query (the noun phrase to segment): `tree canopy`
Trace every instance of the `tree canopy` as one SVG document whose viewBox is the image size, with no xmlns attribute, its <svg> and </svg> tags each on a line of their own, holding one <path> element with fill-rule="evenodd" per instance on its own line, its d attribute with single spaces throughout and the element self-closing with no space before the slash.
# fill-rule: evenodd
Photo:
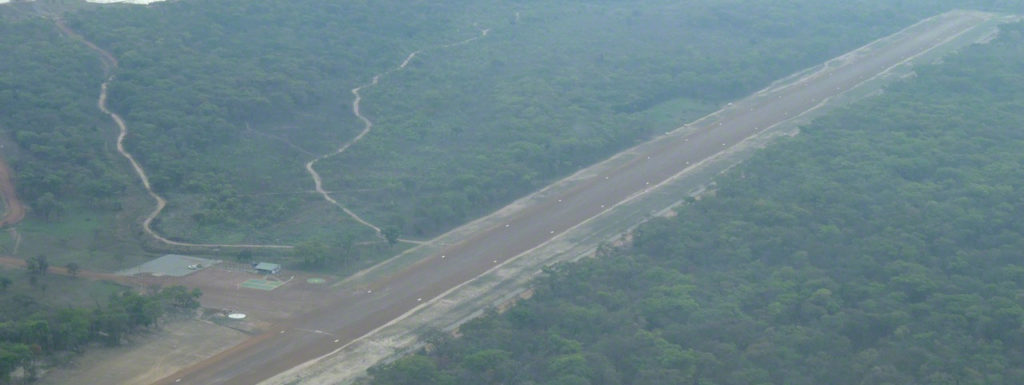
<svg viewBox="0 0 1024 385">
<path fill-rule="evenodd" d="M 801 134 L 764 150 L 719 179 L 716 191 L 679 209 L 676 217 L 655 219 L 635 230 L 631 246 L 606 250 L 598 257 L 553 269 L 535 285 L 537 294 L 501 314 L 491 314 L 462 326 L 459 337 L 372 371 L 374 384 L 953 384 L 1020 384 L 1024 379 L 1024 307 L 1019 294 L 1024 287 L 1021 253 L 1024 244 L 1024 115 L 1024 83 L 1019 64 L 1024 58 L 1024 24 L 1007 25 L 993 43 L 971 47 L 939 65 L 916 68 L 917 77 L 887 88 L 884 94 L 827 115 L 802 128 Z"/>
</svg>

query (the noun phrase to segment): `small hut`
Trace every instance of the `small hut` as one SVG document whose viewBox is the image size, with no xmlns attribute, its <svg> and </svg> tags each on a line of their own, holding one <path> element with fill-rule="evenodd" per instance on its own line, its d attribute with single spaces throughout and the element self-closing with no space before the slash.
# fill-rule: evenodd
<svg viewBox="0 0 1024 385">
<path fill-rule="evenodd" d="M 279 264 L 263 262 L 260 262 L 255 265 L 255 269 L 257 273 L 262 274 L 278 274 L 282 268 Z"/>
</svg>

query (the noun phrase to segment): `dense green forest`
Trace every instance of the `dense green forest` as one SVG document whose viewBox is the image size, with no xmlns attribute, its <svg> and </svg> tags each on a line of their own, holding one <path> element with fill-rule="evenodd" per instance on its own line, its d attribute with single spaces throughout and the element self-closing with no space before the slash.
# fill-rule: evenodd
<svg viewBox="0 0 1024 385">
<path fill-rule="evenodd" d="M 95 101 L 102 72 L 94 54 L 82 45 L 60 35 L 49 20 L 32 19 L 16 23 L 0 23 L 0 51 L 5 53 L 0 61 L 0 102 L 4 113 L 0 115 L 0 125 L 7 139 L 17 145 L 3 148 L 5 157 L 14 159 L 13 166 L 16 170 L 19 193 L 35 210 L 35 214 L 45 219 L 58 219 L 67 204 L 79 204 L 100 208 L 115 209 L 119 207 L 117 195 L 124 191 L 125 182 L 133 182 L 126 177 L 121 177 L 123 170 L 111 166 L 108 144 L 112 143 L 116 133 L 105 116 L 96 108 Z"/>
<path fill-rule="evenodd" d="M 423 50 L 403 71 L 391 72 L 364 93 L 363 110 L 376 124 L 375 130 L 347 153 L 318 164 L 328 189 L 344 203 L 380 226 L 395 226 L 411 237 L 431 236 L 502 205 L 557 178 L 633 144 L 654 132 L 677 126 L 787 74 L 822 61 L 947 8 L 943 5 L 915 5 L 911 2 L 744 2 L 703 0 L 685 4 L 672 1 L 480 1 L 276 2 L 265 0 L 228 0 L 213 2 L 177 1 L 144 7 L 110 6 L 65 15 L 70 26 L 121 60 L 110 93 L 110 107 L 124 117 L 131 131 L 126 145 L 148 171 L 155 189 L 171 202 L 155 227 L 173 239 L 196 241 L 294 243 L 316 239 L 336 249 L 334 239 L 350 237 L 365 240 L 372 234 L 312 193 L 312 181 L 302 164 L 352 138 L 363 126 L 351 112 L 352 89 L 397 66 L 410 52 Z M 69 211 L 99 198 L 109 210 L 118 210 L 117 195 L 136 179 L 110 152 L 109 137 L 88 130 L 109 130 L 91 104 L 103 77 L 97 60 L 79 59 L 32 69 L 18 63 L 47 54 L 28 52 L 6 60 L 22 66 L 3 71 L 14 82 L 24 73 L 76 82 L 51 101 L 58 105 L 81 105 L 82 118 L 60 125 L 66 136 L 41 135 L 36 128 L 49 109 L 7 121 L 2 127 L 33 164 L 20 191 L 36 200 L 49 193 Z M 12 45 L 25 40 L 49 42 L 48 50 L 67 50 L 83 57 L 90 53 L 36 19 L 29 22 L 4 22 Z M 90 147 L 75 159 L 53 157 L 62 146 Z M 46 183 L 67 178 L 66 172 L 82 178 L 81 184 Z M 478 35 L 489 28 L 487 37 L 459 46 L 446 46 Z M 3 108 L 29 111 L 17 99 Z M 91 174 L 69 171 L 90 164 Z M 109 175 L 112 165 L 120 166 L 118 175 Z"/>
<path fill-rule="evenodd" d="M 206 239 L 226 228 L 250 241 L 261 241 L 295 226 L 279 223 L 310 210 L 331 213 L 317 196 L 309 194 L 313 183 L 301 165 L 317 154 L 327 153 L 356 133 L 356 119 L 349 110 L 350 89 L 398 62 L 413 48 L 447 37 L 450 22 L 437 13 L 470 5 L 466 2 L 449 2 L 444 7 L 422 4 L 406 7 L 403 2 L 346 3 L 326 2 L 283 3 L 268 1 L 226 1 L 199 5 L 185 2 L 161 4 L 158 9 L 106 8 L 69 17 L 69 22 L 122 60 L 117 81 L 112 85 L 110 103 L 131 124 L 133 135 L 126 144 L 150 173 L 154 188 L 171 198 L 169 221 L 177 220 L 178 225 L 157 226 L 174 236 L 186 239 Z M 329 223 L 336 231 L 348 223 L 342 214 Z M 314 225 L 301 231 L 316 233 Z"/>
<path fill-rule="evenodd" d="M 376 124 L 373 132 L 346 153 L 319 163 L 328 191 L 367 219 L 405 236 L 429 238 L 639 141 L 690 120 L 793 72 L 815 64 L 954 6 L 1022 12 L 1020 1 L 861 1 L 618 0 L 352 1 L 184 0 L 145 6 L 86 6 L 64 15 L 68 25 L 118 58 L 108 102 L 129 124 L 128 146 L 149 173 L 155 189 L 171 201 L 155 227 L 170 238 L 191 241 L 296 244 L 296 258 L 314 266 L 396 251 L 382 244 L 365 245 L 374 235 L 314 194 L 304 163 L 334 150 L 363 128 L 352 112 L 353 89 L 384 73 L 376 85 L 363 90 L 362 112 Z M 675 218 L 654 220 L 638 229 L 629 248 L 602 248 L 599 258 L 554 269 L 536 284 L 535 299 L 467 324 L 456 341 L 438 337 L 430 351 L 375 370 L 373 383 L 694 384 L 1015 384 L 1024 382 L 1024 271 L 1020 259 L 1024 244 L 1024 115 L 1024 27 L 1014 24 L 991 45 L 974 47 L 942 65 L 917 69 L 917 78 L 890 88 L 885 95 L 832 114 L 723 177 L 714 193 L 681 209 Z M 32 210 L 16 241 L 3 238 L 3 253 L 54 255 L 54 264 L 73 261 L 110 270 L 144 259 L 138 222 L 153 207 L 125 160 L 114 151 L 115 126 L 95 107 L 100 84 L 107 76 L 95 52 L 66 35 L 24 3 L 15 14 L 0 10 L 0 154 L 13 165 L 18 192 Z M 12 369 L 95 342 L 118 343 L 130 332 L 155 326 L 164 314 L 195 309 L 198 293 L 178 287 L 144 295 L 109 286 L 92 291 L 69 285 L 80 280 L 0 270 L 0 383 Z M 401 72 L 394 69 L 412 52 L 420 52 Z"/>
<path fill-rule="evenodd" d="M 972 46 L 941 64 L 916 69 L 916 77 L 889 87 L 884 94 L 827 115 L 802 128 L 800 135 L 770 147 L 720 178 L 714 192 L 677 210 L 678 216 L 653 220 L 635 230 L 631 246 L 600 249 L 596 258 L 554 268 L 535 284 L 536 294 L 502 314 L 492 314 L 462 326 L 458 340 L 434 336 L 432 349 L 374 370 L 372 384 L 961 384 L 1024 384 L 1024 261 L 1024 98 L 1024 24 L 1005 25 L 999 37 L 990 44 Z"/>
<path fill-rule="evenodd" d="M 797 70 L 816 64 L 912 22 L 911 14 L 884 20 L 873 17 L 879 8 L 857 8 L 838 3 L 815 8 L 800 2 L 745 5 L 720 1 L 572 2 L 525 8 L 518 22 L 498 24 L 487 38 L 461 49 L 427 52 L 408 69 L 387 78 L 366 93 L 368 115 L 377 119 L 380 130 L 344 155 L 325 161 L 327 184 L 359 207 L 370 207 L 378 220 L 397 224 L 413 235 L 429 235 L 480 215 L 637 142 L 655 132 L 665 132 Z M 667 118 L 651 111 L 659 107 L 673 111 Z"/>
<path fill-rule="evenodd" d="M 656 132 L 676 127 L 790 73 L 822 61 L 943 10 L 954 2 L 922 5 L 912 1 L 819 2 L 655 1 L 473 1 L 277 2 L 266 0 L 185 1 L 140 7 L 121 5 L 90 7 L 64 15 L 68 25 L 119 59 L 109 98 L 110 108 L 124 117 L 130 129 L 126 145 L 146 169 L 156 191 L 171 202 L 154 227 L 171 239 L 199 242 L 309 244 L 326 247 L 339 263 L 361 256 L 390 254 L 390 248 L 351 248 L 373 238 L 373 232 L 344 215 L 311 191 L 314 184 L 302 165 L 353 138 L 363 125 L 352 113 L 353 89 L 384 73 L 378 84 L 363 91 L 362 112 L 376 124 L 373 132 L 347 152 L 317 164 L 327 188 L 341 202 L 379 226 L 393 228 L 407 237 L 428 237 L 490 211 L 557 178 L 606 157 Z M 17 20 L 0 17 L 4 55 L 0 59 L 0 131 L 16 173 L 18 190 L 32 208 L 23 246 L 61 260 L 100 259 L 104 268 L 116 268 L 109 255 L 136 255 L 140 250 L 124 245 L 144 239 L 137 222 L 152 206 L 124 159 L 112 149 L 117 129 L 94 106 L 104 75 L 97 55 L 41 18 L 24 18 L 32 8 L 25 6 Z M 402 71 L 393 71 L 412 52 L 420 52 Z M 465 44 L 448 46 L 480 35 L 487 28 L 487 36 Z"/>
</svg>

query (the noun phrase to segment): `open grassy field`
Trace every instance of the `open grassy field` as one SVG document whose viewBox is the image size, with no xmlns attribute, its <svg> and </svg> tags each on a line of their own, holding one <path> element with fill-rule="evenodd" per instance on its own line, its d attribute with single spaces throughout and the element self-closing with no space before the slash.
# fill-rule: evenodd
<svg viewBox="0 0 1024 385">
<path fill-rule="evenodd" d="M 31 279 L 27 271 L 20 269 L 12 269 L 0 264 L 0 276 L 9 278 L 12 282 L 10 286 L 0 292 L 0 300 L 5 301 L 21 300 L 13 297 L 23 295 L 40 304 L 56 307 L 71 307 L 94 306 L 98 304 L 104 304 L 109 296 L 124 290 L 125 286 L 104 281 L 53 275 L 44 275 Z"/>
</svg>

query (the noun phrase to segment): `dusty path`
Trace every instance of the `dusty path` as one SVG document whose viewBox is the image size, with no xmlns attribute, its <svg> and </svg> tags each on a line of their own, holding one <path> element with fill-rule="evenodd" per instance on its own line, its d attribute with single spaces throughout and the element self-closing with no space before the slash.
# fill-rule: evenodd
<svg viewBox="0 0 1024 385">
<path fill-rule="evenodd" d="M 14 184 L 14 176 L 13 172 L 4 158 L 0 155 L 0 198 L 3 202 L 6 211 L 0 221 L 0 228 L 10 226 L 9 232 L 14 242 L 12 253 L 16 254 L 21 242 L 21 236 L 13 226 L 17 224 L 24 219 L 27 210 L 25 205 L 19 199 L 16 188 Z"/>
<path fill-rule="evenodd" d="M 364 287 L 338 286 L 333 293 L 331 305 L 311 311 L 211 358 L 157 382 L 161 384 L 257 384 L 276 374 L 335 353 L 367 335 L 432 304 L 432 300 L 447 293 L 519 256 L 544 244 L 621 204 L 647 192 L 691 167 L 776 125 L 821 107 L 825 100 L 843 93 L 988 21 L 990 16 L 973 13 L 955 13 L 935 18 L 896 34 L 881 43 L 860 49 L 825 70 L 806 75 L 791 87 L 776 87 L 674 133 L 659 137 L 579 173 L 565 188 L 543 191 L 526 204 L 512 208 L 502 216 L 502 220 L 472 233 L 452 244 L 439 244 L 436 251 L 399 271 L 382 276 Z"/>
<path fill-rule="evenodd" d="M 17 256 L 19 250 L 22 239 L 21 234 L 13 227 L 9 228 L 9 233 L 14 241 L 14 244 L 10 253 Z"/>
<path fill-rule="evenodd" d="M 3 199 L 6 211 L 0 221 L 0 227 L 12 226 L 18 223 L 25 217 L 26 209 L 22 202 L 18 198 L 13 181 L 13 174 L 7 163 L 0 156 L 0 199 Z"/>
<path fill-rule="evenodd" d="M 118 64 L 117 60 L 112 54 L 89 41 L 66 26 L 62 19 L 55 19 L 56 26 L 66 34 L 82 42 L 101 56 L 107 78 L 101 85 L 101 90 L 97 104 L 98 108 L 115 122 L 120 129 L 116 144 L 117 151 L 129 161 L 148 194 L 156 201 L 156 208 L 143 220 L 143 229 L 145 233 L 164 244 L 173 246 L 207 248 L 238 248 L 289 249 L 294 246 L 284 245 L 238 244 L 218 244 L 192 243 L 173 241 L 162 236 L 152 229 L 152 223 L 160 214 L 166 206 L 167 201 L 153 190 L 147 175 L 142 167 L 136 160 L 124 147 L 124 141 L 128 134 L 127 126 L 119 115 L 109 110 L 106 104 L 108 85 L 116 78 L 111 73 L 116 69 Z"/>
<path fill-rule="evenodd" d="M 100 110 L 109 116 L 116 123 L 120 130 L 117 141 L 117 151 L 129 161 L 148 194 L 156 201 L 156 208 L 143 220 L 143 228 L 146 233 L 158 241 L 167 245 L 187 247 L 212 248 L 258 248 L 289 249 L 294 247 L 289 245 L 225 244 L 190 243 L 170 240 L 152 230 L 152 223 L 160 214 L 166 206 L 167 200 L 152 190 L 147 174 L 141 166 L 130 153 L 125 150 L 123 143 L 127 135 L 127 128 L 122 118 L 106 107 L 107 87 L 115 78 L 111 73 L 118 65 L 117 59 L 111 54 L 69 28 L 59 17 L 54 22 L 62 32 L 80 41 L 100 55 L 107 78 L 101 85 L 101 91 L 97 105 Z M 316 157 L 305 164 L 305 168 L 313 179 L 316 193 L 321 195 L 326 201 L 339 208 L 349 216 L 361 224 L 374 230 L 379 237 L 383 237 L 381 228 L 365 220 L 333 198 L 330 193 L 323 188 L 322 179 L 314 166 L 320 161 L 341 154 L 372 131 L 373 123 L 360 112 L 361 99 L 360 90 L 377 85 L 382 76 L 405 69 L 417 55 L 427 50 L 449 48 L 470 43 L 488 35 L 490 29 L 482 29 L 478 36 L 452 43 L 415 51 L 409 54 L 399 66 L 372 77 L 371 82 L 350 90 L 354 96 L 352 107 L 353 114 L 364 123 L 364 127 L 356 137 L 344 143 L 337 150 Z M 419 244 L 424 242 L 406 239 L 399 239 L 400 242 Z M 300 151 L 309 154 L 303 149 L 299 148 Z"/>
<path fill-rule="evenodd" d="M 352 105 L 352 112 L 364 125 L 363 129 L 352 139 L 344 143 L 334 151 L 317 157 L 306 163 L 305 168 L 314 181 L 315 191 L 327 201 L 340 209 L 353 219 L 365 226 L 374 230 L 379 237 L 383 237 L 381 228 L 365 220 L 349 209 L 335 200 L 323 187 L 321 176 L 315 169 L 315 164 L 322 160 L 339 155 L 355 144 L 372 131 L 374 126 L 372 121 L 361 113 L 360 106 L 362 99 L 360 92 L 364 89 L 375 86 L 383 76 L 405 69 L 417 55 L 427 50 L 449 48 L 470 43 L 487 36 L 490 30 L 482 28 L 478 36 L 453 43 L 418 50 L 411 53 L 396 67 L 377 75 L 373 76 L 371 82 L 359 86 L 351 90 L 354 97 Z M 405 239 L 399 239 L 400 242 L 419 244 L 424 242 Z"/>
</svg>

